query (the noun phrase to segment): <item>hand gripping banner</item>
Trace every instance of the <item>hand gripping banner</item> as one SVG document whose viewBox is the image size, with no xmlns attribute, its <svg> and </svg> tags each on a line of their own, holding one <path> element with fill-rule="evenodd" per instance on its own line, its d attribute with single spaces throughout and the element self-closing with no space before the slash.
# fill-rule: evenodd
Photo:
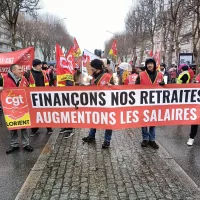
<svg viewBox="0 0 200 200">
<path fill-rule="evenodd" d="M 2 104 L 5 118 L 8 129 L 16 129 L 38 127 L 45 127 L 62 128 L 66 127 L 81 128 L 116 129 L 120 129 L 140 127 L 155 126 L 190 125 L 200 123 L 200 89 L 197 84 L 187 84 L 183 85 L 167 85 L 163 87 L 159 86 L 124 86 L 98 87 L 94 86 L 86 87 L 60 87 L 39 88 L 13 89 L 6 89 L 2 91 Z"/>
</svg>

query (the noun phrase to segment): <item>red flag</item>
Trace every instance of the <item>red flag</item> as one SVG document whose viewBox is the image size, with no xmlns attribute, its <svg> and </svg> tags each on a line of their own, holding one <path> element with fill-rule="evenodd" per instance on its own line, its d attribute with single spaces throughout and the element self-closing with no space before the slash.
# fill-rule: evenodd
<svg viewBox="0 0 200 200">
<path fill-rule="evenodd" d="M 154 51 L 150 50 L 149 55 L 149 57 L 153 57 L 153 52 Z"/>
<path fill-rule="evenodd" d="M 69 59 L 66 59 L 59 45 L 57 43 L 56 45 L 56 68 L 57 78 L 57 82 L 66 81 L 64 80 L 69 80 L 73 81 L 74 80 L 73 77 L 74 72 L 73 61 L 71 56 L 68 56 Z"/>
<path fill-rule="evenodd" d="M 73 44 L 74 55 L 75 57 L 79 57 L 81 53 L 81 51 L 77 41 L 75 37 L 74 39 L 74 46 Z"/>
<path fill-rule="evenodd" d="M 72 66 L 73 68 L 74 69 L 76 65 L 75 62 L 74 54 L 74 50 L 72 46 L 67 53 L 66 56 L 67 61 L 69 66 Z"/>
<path fill-rule="evenodd" d="M 118 51 L 117 50 L 117 42 L 118 41 L 114 40 L 111 48 L 109 52 L 110 55 L 116 58 L 117 56 Z"/>
<path fill-rule="evenodd" d="M 158 71 L 159 69 L 160 71 L 160 61 L 161 63 L 160 56 L 160 52 L 157 52 L 157 50 L 153 56 L 154 60 L 155 59 Z"/>
</svg>

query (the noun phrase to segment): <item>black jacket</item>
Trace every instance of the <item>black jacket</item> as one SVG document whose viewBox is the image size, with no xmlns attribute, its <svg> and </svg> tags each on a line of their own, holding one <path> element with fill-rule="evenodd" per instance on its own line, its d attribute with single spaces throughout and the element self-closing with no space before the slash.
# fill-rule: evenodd
<svg viewBox="0 0 200 200">
<path fill-rule="evenodd" d="M 45 86 L 44 77 L 43 72 L 41 71 L 36 71 L 32 69 L 30 71 L 33 76 L 33 77 L 35 81 L 35 85 L 38 87 L 39 86 L 40 87 Z M 24 75 L 28 82 L 29 82 L 30 77 L 30 73 L 29 72 L 25 72 L 25 74 Z"/>
</svg>

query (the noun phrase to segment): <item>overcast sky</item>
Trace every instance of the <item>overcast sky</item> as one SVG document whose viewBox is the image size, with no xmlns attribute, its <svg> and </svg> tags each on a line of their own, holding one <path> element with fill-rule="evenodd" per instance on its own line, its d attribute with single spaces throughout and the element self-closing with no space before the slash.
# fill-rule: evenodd
<svg viewBox="0 0 200 200">
<path fill-rule="evenodd" d="M 82 51 L 85 48 L 94 53 L 94 49 L 103 49 L 105 41 L 113 36 L 111 33 L 106 32 L 106 30 L 113 32 L 120 32 L 125 29 L 124 24 L 124 20 L 129 9 L 133 3 L 137 0 L 41 0 L 42 12 L 48 12 L 56 15 L 60 18 L 68 18 L 64 20 L 70 34 L 76 38 Z"/>
</svg>

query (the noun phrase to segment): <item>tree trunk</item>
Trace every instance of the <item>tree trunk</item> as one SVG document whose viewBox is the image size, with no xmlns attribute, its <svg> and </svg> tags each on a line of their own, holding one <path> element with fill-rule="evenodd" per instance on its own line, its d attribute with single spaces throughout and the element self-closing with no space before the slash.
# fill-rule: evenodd
<svg viewBox="0 0 200 200">
<path fill-rule="evenodd" d="M 173 47 L 174 47 L 173 43 L 171 43 L 168 50 L 168 65 L 167 63 L 168 67 L 171 67 L 172 63 Z"/>
<path fill-rule="evenodd" d="M 167 49 L 167 45 L 164 45 L 163 51 L 162 54 L 162 58 L 161 59 L 164 64 L 166 61 L 166 55 Z"/>
<path fill-rule="evenodd" d="M 178 62 L 178 57 L 180 52 L 179 41 L 176 40 L 175 45 L 176 43 L 175 56 L 176 54 L 177 64 Z"/>
<path fill-rule="evenodd" d="M 44 61 L 48 60 L 47 59 L 47 55 L 45 54 L 43 54 L 44 57 Z"/>
<path fill-rule="evenodd" d="M 16 45 L 15 47 L 16 43 L 16 38 L 15 40 L 16 33 L 16 29 L 15 25 L 11 24 L 9 25 L 10 33 L 10 40 L 11 38 L 10 42 L 11 50 L 14 51 L 16 50 Z"/>
<path fill-rule="evenodd" d="M 199 44 L 199 49 L 198 50 L 196 60 L 197 58 L 196 67 L 196 75 L 200 74 L 199 73 L 200 57 L 200 46 Z"/>
<path fill-rule="evenodd" d="M 140 52 L 140 56 L 139 65 L 140 67 L 142 62 L 143 61 L 144 53 L 144 45 L 142 44 Z"/>
<path fill-rule="evenodd" d="M 199 58 L 200 54 L 199 56 L 200 50 L 200 46 L 199 44 L 199 49 L 197 49 L 197 45 L 193 43 L 193 50 L 194 60 L 196 64 L 196 76 L 199 72 Z"/>
<path fill-rule="evenodd" d="M 151 41 L 152 45 L 151 47 L 153 53 L 154 51 L 154 39 L 152 37 Z"/>
<path fill-rule="evenodd" d="M 133 50 L 133 56 L 132 54 L 133 62 L 133 66 L 135 66 L 137 59 L 136 51 L 136 47 L 134 47 Z"/>
</svg>

